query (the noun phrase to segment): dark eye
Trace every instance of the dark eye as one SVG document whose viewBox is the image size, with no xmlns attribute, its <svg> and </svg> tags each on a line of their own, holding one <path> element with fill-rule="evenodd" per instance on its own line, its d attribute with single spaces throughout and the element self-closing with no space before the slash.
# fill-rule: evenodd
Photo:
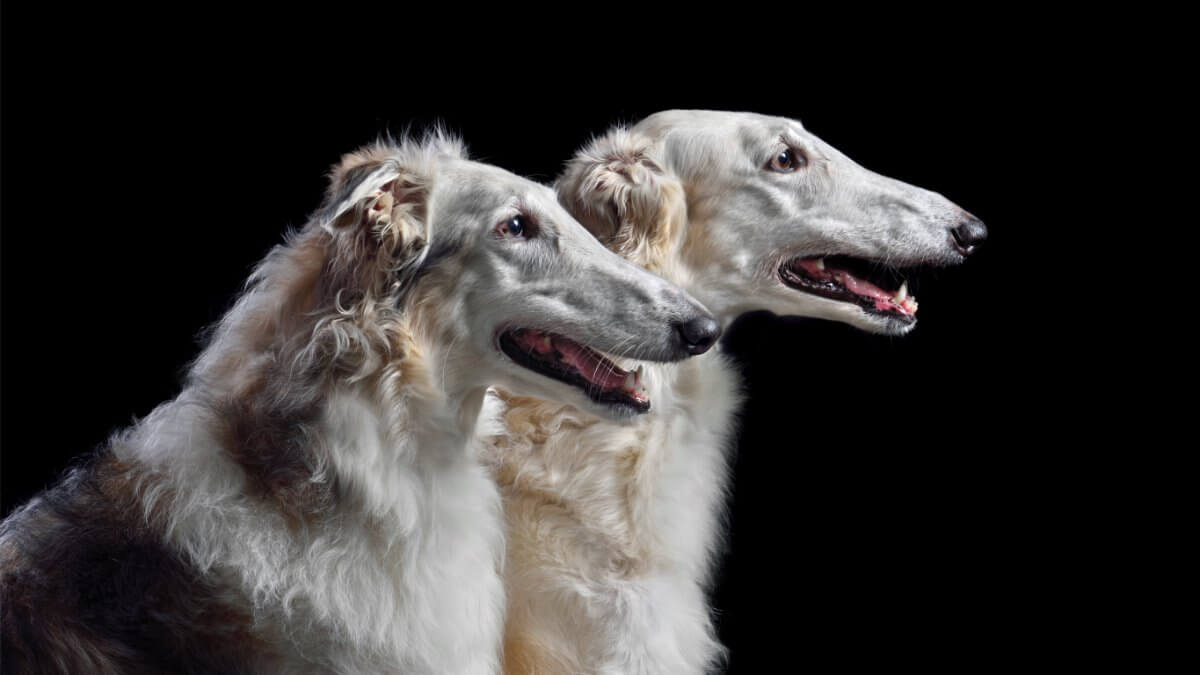
<svg viewBox="0 0 1200 675">
<path fill-rule="evenodd" d="M 497 227 L 497 231 L 501 236 L 510 237 L 525 237 L 529 229 L 529 221 L 527 217 L 523 215 L 516 215 L 500 223 Z"/>
<path fill-rule="evenodd" d="M 806 160 L 803 154 L 795 152 L 791 148 L 787 148 L 778 153 L 770 162 L 769 168 L 777 172 L 786 173 L 792 172 L 805 165 Z"/>
</svg>

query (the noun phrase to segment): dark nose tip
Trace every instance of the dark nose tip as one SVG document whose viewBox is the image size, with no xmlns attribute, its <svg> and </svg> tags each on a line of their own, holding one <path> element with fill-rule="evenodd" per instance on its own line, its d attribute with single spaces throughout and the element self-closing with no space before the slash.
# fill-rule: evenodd
<svg viewBox="0 0 1200 675">
<path fill-rule="evenodd" d="M 972 254 L 987 238 L 987 229 L 983 222 L 973 216 L 968 217 L 950 231 L 956 247 L 964 256 Z"/>
<path fill-rule="evenodd" d="M 688 353 L 694 355 L 702 354 L 708 350 L 715 344 L 721 333 L 721 327 L 718 321 L 709 316 L 701 316 L 677 325 L 678 331 L 682 338 L 684 346 Z"/>
</svg>

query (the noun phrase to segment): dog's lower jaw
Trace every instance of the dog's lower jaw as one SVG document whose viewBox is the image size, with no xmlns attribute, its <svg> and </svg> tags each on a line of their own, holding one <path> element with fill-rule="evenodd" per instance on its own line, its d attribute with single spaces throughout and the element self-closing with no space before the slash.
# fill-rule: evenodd
<svg viewBox="0 0 1200 675">
<path fill-rule="evenodd" d="M 903 321 L 888 317 L 878 317 L 864 313 L 862 321 L 867 326 L 856 326 L 868 332 L 872 332 L 887 336 L 898 337 L 906 335 L 916 328 L 918 320 L 907 321 Z"/>
</svg>

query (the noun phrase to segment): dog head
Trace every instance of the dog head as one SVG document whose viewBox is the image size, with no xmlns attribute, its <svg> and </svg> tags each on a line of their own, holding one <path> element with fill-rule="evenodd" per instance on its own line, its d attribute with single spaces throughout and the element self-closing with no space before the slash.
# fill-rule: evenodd
<svg viewBox="0 0 1200 675">
<path fill-rule="evenodd" d="M 701 111 L 670 111 L 652 115 L 631 129 L 619 128 L 596 140 L 573 159 L 556 185 L 562 203 L 607 245 L 637 263 L 695 289 L 724 323 L 747 311 L 757 310 L 838 320 L 872 332 L 900 335 L 915 326 L 917 306 L 905 279 L 905 268 L 959 264 L 985 240 L 987 231 L 983 223 L 938 194 L 870 172 L 789 119 L 748 113 Z"/>
<path fill-rule="evenodd" d="M 422 144 L 380 145 L 347 156 L 335 171 L 329 198 L 315 220 L 331 236 L 334 253 L 329 268 L 332 284 L 346 298 L 338 300 L 339 311 L 353 303 L 356 315 L 391 317 L 374 324 L 404 323 L 433 346 L 433 369 L 443 388 L 458 390 L 497 385 L 518 393 L 571 402 L 619 417 L 647 411 L 651 405 L 638 374 L 619 368 L 614 359 L 628 358 L 658 362 L 675 361 L 707 350 L 718 338 L 721 326 L 698 302 L 676 287 L 608 251 L 557 202 L 553 190 L 490 165 L 469 161 L 457 143 L 438 137 Z"/>
</svg>

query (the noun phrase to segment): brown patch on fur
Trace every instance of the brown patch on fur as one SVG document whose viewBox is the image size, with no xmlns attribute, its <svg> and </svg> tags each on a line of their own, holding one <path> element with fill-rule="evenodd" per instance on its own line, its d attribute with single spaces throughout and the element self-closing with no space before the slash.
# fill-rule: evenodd
<svg viewBox="0 0 1200 675">
<path fill-rule="evenodd" d="M 429 185 L 411 174 L 401 174 L 397 172 L 381 184 L 364 199 L 353 205 L 331 224 L 335 228 L 347 231 L 338 235 L 329 266 L 329 283 L 333 288 L 351 290 L 380 297 L 390 294 L 392 282 L 399 280 L 397 275 L 416 261 L 427 246 L 429 235 L 425 227 Z"/>
<path fill-rule="evenodd" d="M 502 390 L 497 390 L 497 394 L 506 405 L 505 420 L 506 427 L 512 433 L 520 435 L 530 440 L 535 445 L 541 445 L 556 431 L 546 427 L 564 427 L 577 430 L 592 426 L 590 422 L 573 419 L 561 419 L 560 414 L 568 406 L 548 402 L 538 398 L 511 394 Z"/>
<path fill-rule="evenodd" d="M 129 519 L 143 523 L 147 534 L 157 536 L 164 532 L 168 522 L 168 515 L 175 497 L 175 491 L 166 477 L 158 471 L 109 455 L 97 463 L 98 468 L 95 474 L 96 487 L 105 500 L 119 513 L 127 514 Z M 145 497 L 151 491 L 157 492 L 157 497 L 148 503 Z"/>
<path fill-rule="evenodd" d="M 330 499 L 328 484 L 314 481 L 324 463 L 308 433 L 318 414 L 318 402 L 326 394 L 327 362 L 320 346 L 310 343 L 318 317 L 332 305 L 331 294 L 325 274 L 331 237 L 320 231 L 309 231 L 293 239 L 290 246 L 274 250 L 263 267 L 271 265 L 270 276 L 258 281 L 267 297 L 236 325 L 229 326 L 231 347 L 203 378 L 229 383 L 225 392 L 207 403 L 211 409 L 215 436 L 228 455 L 245 470 L 252 494 L 281 505 L 290 519 L 320 510 Z M 308 358 L 301 358 L 301 350 L 309 350 Z"/>
<path fill-rule="evenodd" d="M 507 675 L 574 675 L 583 672 L 578 664 L 574 664 L 566 655 L 553 651 L 532 637 L 513 630 L 510 622 L 504 641 L 503 672 Z"/>
<path fill-rule="evenodd" d="M 191 672 L 234 672 L 255 663 L 264 648 L 251 633 L 252 617 L 233 603 L 235 595 L 204 578 L 164 542 L 163 526 L 170 499 L 169 491 L 146 513 L 140 493 L 154 489 L 162 478 L 137 465 L 123 462 L 104 451 L 0 525 L 0 550 L 5 551 L 0 569 L 0 650 L 4 672 L 122 673 Z"/>
<path fill-rule="evenodd" d="M 633 199 L 627 209 L 623 225 L 618 229 L 609 246 L 615 252 L 638 265 L 655 272 L 662 272 L 677 245 L 687 220 L 683 187 L 674 179 L 650 181 L 647 190 L 657 189 L 657 193 L 653 198 Z"/>
<path fill-rule="evenodd" d="M 606 246 L 641 267 L 661 273 L 681 242 L 687 222 L 687 203 L 684 189 L 677 177 L 667 172 L 652 158 L 650 141 L 619 129 L 598 140 L 572 160 L 557 186 L 560 202 Z"/>
<path fill-rule="evenodd" d="M 230 353 L 217 372 L 236 384 L 224 398 L 209 402 L 215 413 L 219 443 L 247 474 L 254 494 L 279 506 L 290 522 L 297 524 L 330 506 L 333 488 L 322 476 L 328 462 L 312 428 L 319 422 L 320 405 L 340 379 L 379 380 L 394 376 L 389 364 L 402 360 L 411 341 L 400 338 L 396 293 L 404 271 L 427 246 L 423 221 L 428 187 L 412 176 L 389 175 L 376 189 L 349 206 L 331 223 L 337 233 L 311 227 L 269 258 L 270 272 L 260 282 L 276 301 L 249 313 L 236 328 L 238 349 Z M 366 165 L 357 153 L 342 161 L 331 194 L 350 188 L 336 181 L 363 178 L 383 165 L 371 157 Z"/>
<path fill-rule="evenodd" d="M 561 446 L 570 446 L 570 437 L 584 434 L 601 420 L 577 413 L 572 407 L 499 391 L 499 395 L 506 405 L 504 435 L 485 439 L 484 460 L 505 496 L 510 555 L 521 561 L 515 568 L 528 569 L 544 566 L 555 569 L 589 570 L 589 574 L 623 578 L 639 574 L 651 565 L 648 542 L 639 541 L 631 530 L 645 508 L 640 502 L 648 492 L 638 487 L 654 467 L 645 458 L 645 439 L 639 437 L 630 443 L 596 450 L 592 459 L 601 462 L 609 479 L 624 487 L 623 515 L 614 519 L 589 511 L 589 498 L 569 492 L 562 481 L 570 479 L 562 466 L 552 468 L 553 459 L 545 456 L 545 445 L 552 436 Z M 581 545 L 581 535 L 607 553 L 606 562 L 598 567 Z"/>
<path fill-rule="evenodd" d="M 260 389 L 252 395 L 236 397 L 215 406 L 218 421 L 217 438 L 230 457 L 241 466 L 248 478 L 252 494 L 280 506 L 285 514 L 299 519 L 322 510 L 332 499 L 329 484 L 315 480 L 324 465 L 324 460 L 313 452 L 320 447 L 312 442 L 313 436 L 309 431 L 319 412 L 316 399 L 303 402 L 278 398 L 266 390 L 267 376 L 259 380 Z"/>
</svg>

